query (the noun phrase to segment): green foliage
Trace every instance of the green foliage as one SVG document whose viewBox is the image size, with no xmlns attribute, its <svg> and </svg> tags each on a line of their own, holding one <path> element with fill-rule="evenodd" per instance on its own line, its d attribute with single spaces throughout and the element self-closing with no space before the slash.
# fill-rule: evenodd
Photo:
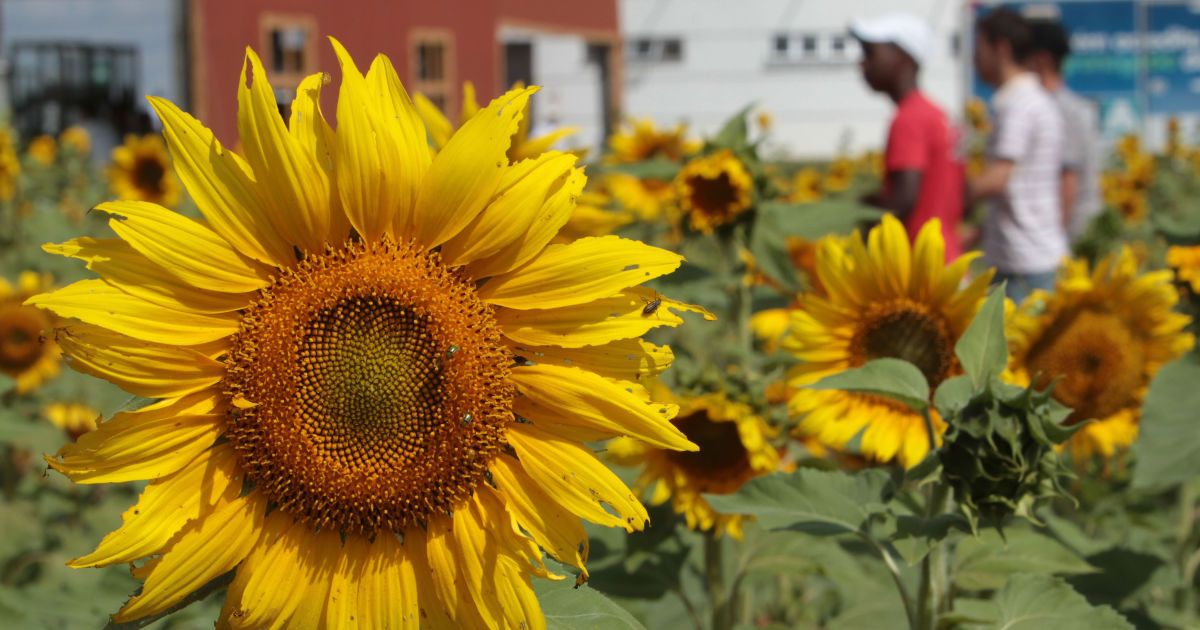
<svg viewBox="0 0 1200 630">
<path fill-rule="evenodd" d="M 975 389 L 980 390 L 993 378 L 998 377 L 1008 364 L 1008 352 L 1004 319 L 1004 286 L 1000 285 L 993 289 L 968 327 L 955 346 L 955 353 Z"/>
<path fill-rule="evenodd" d="M 772 529 L 786 528 L 817 535 L 827 535 L 862 532 L 890 498 L 894 490 L 889 476 L 881 470 L 869 470 L 853 475 L 838 471 L 801 469 L 792 473 L 780 473 L 751 480 L 733 495 L 708 495 L 704 496 L 719 512 L 754 515 L 764 527 Z"/>
<path fill-rule="evenodd" d="M 1184 357 L 1162 368 L 1152 382 L 1143 407 L 1139 438 L 1132 448 L 1139 465 L 1134 469 L 1133 484 L 1139 488 L 1162 488 L 1200 477 L 1200 425 L 1197 415 L 1200 404 L 1200 361 L 1195 354 Z"/>
<path fill-rule="evenodd" d="M 537 580 L 534 584 L 536 593 L 546 619 L 548 628 L 554 630 L 644 630 L 644 626 L 626 610 L 596 590 L 586 585 L 575 587 L 571 579 L 557 581 L 545 580 Z"/>
<path fill-rule="evenodd" d="M 981 521 L 999 526 L 1006 517 L 1013 515 L 1036 521 L 1032 508 L 1039 500 L 1068 495 L 1060 480 L 1069 473 L 1053 448 L 1067 439 L 1074 431 L 1059 425 L 1068 412 L 1050 397 L 1049 391 L 1037 392 L 1031 387 L 1023 390 L 994 381 L 974 395 L 960 413 L 949 420 L 944 444 L 938 452 L 946 481 L 953 489 L 961 508 L 974 527 Z"/>
<path fill-rule="evenodd" d="M 920 370 L 910 363 L 900 359 L 890 358 L 880 358 L 868 362 L 861 367 L 848 369 L 844 371 L 824 378 L 808 387 L 812 389 L 825 390 L 837 390 L 883 396 L 904 404 L 918 411 L 927 410 L 929 402 L 929 386 Z"/>
<path fill-rule="evenodd" d="M 1036 573 L 1023 573 L 1012 576 L 993 601 L 961 605 L 956 611 L 970 619 L 981 620 L 985 623 L 965 623 L 964 628 L 1000 628 L 1006 630 L 1040 630 L 1051 628 L 1058 630 L 1132 630 L 1133 626 L 1111 608 L 1093 606 L 1061 579 Z"/>
</svg>

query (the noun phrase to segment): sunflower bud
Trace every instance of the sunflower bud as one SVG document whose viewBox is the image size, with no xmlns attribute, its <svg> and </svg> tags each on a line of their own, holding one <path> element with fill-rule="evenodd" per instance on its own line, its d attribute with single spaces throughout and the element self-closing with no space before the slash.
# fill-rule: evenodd
<svg viewBox="0 0 1200 630">
<path fill-rule="evenodd" d="M 951 417 L 943 446 L 938 453 L 945 480 L 954 490 L 956 499 L 975 529 L 980 521 L 997 525 L 1012 514 L 1034 522 L 1033 509 L 1038 500 L 1058 496 L 1069 496 L 1059 481 L 1071 473 L 1057 455 L 1055 446 L 1067 440 L 1077 427 L 1060 426 L 1071 410 L 1052 400 L 1049 389 L 1039 392 L 1032 387 L 1023 389 L 993 381 L 990 386 L 973 395 L 961 411 Z"/>
</svg>

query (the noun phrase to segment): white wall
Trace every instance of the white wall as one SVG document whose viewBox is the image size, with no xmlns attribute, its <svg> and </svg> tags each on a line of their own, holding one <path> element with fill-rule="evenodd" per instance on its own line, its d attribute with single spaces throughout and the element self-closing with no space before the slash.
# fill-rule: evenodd
<svg viewBox="0 0 1200 630">
<path fill-rule="evenodd" d="M 542 88 L 534 98 L 532 131 L 539 135 L 546 131 L 567 126 L 578 127 L 580 132 L 565 140 L 558 148 L 589 148 L 596 151 L 603 140 L 603 120 L 601 79 L 598 67 L 587 62 L 587 41 L 579 36 L 544 32 L 523 28 L 503 27 L 499 35 L 500 42 L 531 42 L 533 51 L 533 82 Z"/>
<path fill-rule="evenodd" d="M 951 56 L 950 39 L 962 21 L 960 0 L 619 0 L 620 28 L 627 44 L 640 36 L 680 36 L 684 42 L 681 62 L 637 63 L 626 50 L 624 112 L 632 116 L 648 116 L 665 125 L 683 120 L 702 133 L 714 131 L 724 119 L 752 101 L 774 116 L 774 152 L 780 157 L 829 158 L 840 150 L 856 151 L 881 148 L 893 106 L 889 100 L 867 89 L 855 62 L 780 65 L 769 63 L 775 34 L 801 31 L 844 32 L 852 18 L 902 10 L 928 19 L 936 34 L 936 56 L 921 72 L 921 87 L 955 119 L 960 118 L 963 91 L 961 63 Z"/>
</svg>

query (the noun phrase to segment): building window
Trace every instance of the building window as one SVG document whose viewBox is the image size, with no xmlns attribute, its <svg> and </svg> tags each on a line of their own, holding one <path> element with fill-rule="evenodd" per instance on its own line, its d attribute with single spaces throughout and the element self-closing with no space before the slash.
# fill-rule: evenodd
<svg viewBox="0 0 1200 630">
<path fill-rule="evenodd" d="M 279 88 L 293 87 L 308 75 L 317 71 L 316 45 L 316 22 L 313 16 L 265 13 L 260 18 L 260 38 L 262 42 L 262 48 L 266 53 L 264 64 L 273 86 Z"/>
<path fill-rule="evenodd" d="M 777 33 L 772 36 L 768 62 L 773 65 L 799 65 L 844 64 L 853 62 L 858 46 L 856 41 L 843 32 L 817 32 Z"/>
<path fill-rule="evenodd" d="M 676 37 L 638 37 L 631 40 L 628 56 L 630 62 L 645 63 L 677 63 L 682 62 L 684 53 L 683 39 Z"/>
<path fill-rule="evenodd" d="M 448 109 L 455 93 L 454 62 L 454 44 L 453 35 L 450 31 L 439 29 L 417 29 L 410 34 L 411 66 L 410 77 L 415 90 L 423 94 L 435 105 L 444 111 Z"/>
</svg>

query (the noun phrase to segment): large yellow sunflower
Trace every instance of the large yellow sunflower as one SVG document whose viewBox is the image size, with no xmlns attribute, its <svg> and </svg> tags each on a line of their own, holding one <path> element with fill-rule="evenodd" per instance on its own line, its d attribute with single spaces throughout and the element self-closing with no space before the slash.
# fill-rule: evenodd
<svg viewBox="0 0 1200 630">
<path fill-rule="evenodd" d="M 714 530 L 718 536 L 727 534 L 740 540 L 742 534 L 742 524 L 749 516 L 717 513 L 702 494 L 729 494 L 737 491 L 749 480 L 778 470 L 780 463 L 779 452 L 768 442 L 772 429 L 746 405 L 729 400 L 722 394 L 716 393 L 678 399 L 679 413 L 671 422 L 701 449 L 697 453 L 662 449 L 628 438 L 619 438 L 609 443 L 608 454 L 618 463 L 642 468 L 636 485 L 641 493 L 653 487 L 651 503 L 660 504 L 670 500 L 676 513 L 682 514 L 690 528 L 701 531 Z M 657 397 L 673 399 L 668 392 Z M 665 388 L 657 387 L 654 392 L 666 392 Z"/>
<path fill-rule="evenodd" d="M 416 93 L 413 98 L 417 113 L 423 121 L 428 131 L 430 140 L 436 150 L 442 149 L 453 135 L 454 131 L 473 118 L 480 109 L 473 83 L 469 81 L 463 83 L 462 103 L 458 124 L 453 124 L 445 114 L 435 104 L 422 94 Z M 531 138 L 528 105 L 527 102 L 512 137 L 507 156 L 513 162 L 531 158 L 535 158 L 548 151 L 561 140 L 578 132 L 577 127 L 562 127 L 540 136 Z M 523 83 L 518 82 L 512 89 L 517 90 L 524 88 Z"/>
<path fill-rule="evenodd" d="M 173 207 L 179 203 L 181 190 L 180 183 L 172 169 L 163 139 L 156 135 L 127 135 L 123 144 L 112 151 L 112 163 L 108 170 L 108 177 L 112 191 L 117 196 L 126 200 L 148 202 L 167 207 Z"/>
<path fill-rule="evenodd" d="M 0 277 L 0 371 L 14 380 L 14 388 L 17 394 L 29 393 L 60 372 L 61 350 L 48 333 L 54 324 L 54 318 L 39 309 L 22 304 L 31 296 L 48 290 L 53 286 L 49 276 L 31 271 L 23 271 L 18 277 L 16 287 Z"/>
<path fill-rule="evenodd" d="M 645 526 L 646 509 L 583 442 L 628 435 L 661 448 L 697 449 L 672 423 L 676 406 L 652 403 L 636 379 L 661 371 L 671 354 L 638 338 L 650 328 L 682 322 L 674 310 L 695 308 L 664 298 L 651 316 L 645 304 L 656 293 L 637 285 L 676 269 L 682 258 L 670 252 L 612 236 L 547 246 L 568 218 L 585 181 L 574 156 L 554 153 L 512 164 L 505 156 L 533 88 L 509 91 L 470 119 L 432 156 L 423 125 L 388 58 L 378 55 L 363 75 L 340 43 L 333 44 L 342 69 L 335 131 L 320 110 L 321 73 L 302 80 L 285 126 L 263 67 L 251 50 L 238 79 L 238 125 L 244 156 L 223 149 L 208 129 L 166 100 L 152 98 L 178 173 L 206 220 L 192 220 L 149 202 L 101 203 L 118 239 L 81 238 L 46 249 L 84 260 L 99 275 L 29 301 L 74 320 L 58 335 L 74 366 L 157 402 L 137 411 L 119 413 L 47 461 L 79 484 L 150 480 L 121 526 L 71 567 L 134 563 L 143 588 L 114 617 L 121 623 L 167 611 L 198 588 L 231 571 L 220 627 L 545 627 L 530 576 L 550 576 L 539 549 L 586 574 L 587 539 L 580 519 L 633 531 Z"/>
<path fill-rule="evenodd" d="M 865 242 L 859 233 L 822 242 L 817 251 L 814 274 L 824 292 L 802 295 L 799 308 L 792 311 L 791 327 L 782 344 L 802 362 L 792 369 L 790 384 L 799 388 L 788 407 L 799 418 L 798 433 L 818 438 L 830 447 L 841 448 L 861 434 L 860 451 L 869 458 L 881 462 L 896 460 L 905 468 L 918 464 L 928 452 L 929 442 L 922 416 L 902 404 L 870 395 L 803 388 L 825 377 L 879 358 L 892 357 L 908 361 L 920 369 L 932 388 L 960 371 L 953 349 L 984 298 L 993 272 L 989 270 L 962 287 L 969 265 L 977 254 L 964 255 L 946 266 L 939 221 L 926 223 L 911 246 L 902 223 L 889 215 L 870 232 Z M 934 420 L 939 432 L 945 427 L 935 413 Z"/>
<path fill-rule="evenodd" d="M 1126 247 L 1098 262 L 1093 270 L 1084 259 L 1071 261 L 1061 270 L 1053 293 L 1037 291 L 1018 308 L 1010 323 L 1011 377 L 1022 386 L 1034 379 L 1039 388 L 1054 382 L 1053 397 L 1074 410 L 1067 423 L 1093 419 L 1073 436 L 1067 446 L 1081 459 L 1096 455 L 1107 457 L 1132 443 L 1136 436 L 1141 404 L 1147 385 L 1161 366 L 1191 349 L 1195 340 L 1185 330 L 1191 318 L 1172 310 L 1178 298 L 1169 269 L 1140 274 L 1133 250 Z"/>
<path fill-rule="evenodd" d="M 9 201 L 13 199 L 16 193 L 18 179 L 21 172 L 21 166 L 11 129 L 4 127 L 0 129 L 0 201 Z"/>
<path fill-rule="evenodd" d="M 711 154 L 690 160 L 678 174 L 675 181 L 681 211 L 687 218 L 692 229 L 704 233 L 711 233 L 715 228 L 731 223 L 751 207 L 753 196 L 753 183 L 750 173 L 738 158 L 730 150 L 721 150 Z"/>
</svg>

